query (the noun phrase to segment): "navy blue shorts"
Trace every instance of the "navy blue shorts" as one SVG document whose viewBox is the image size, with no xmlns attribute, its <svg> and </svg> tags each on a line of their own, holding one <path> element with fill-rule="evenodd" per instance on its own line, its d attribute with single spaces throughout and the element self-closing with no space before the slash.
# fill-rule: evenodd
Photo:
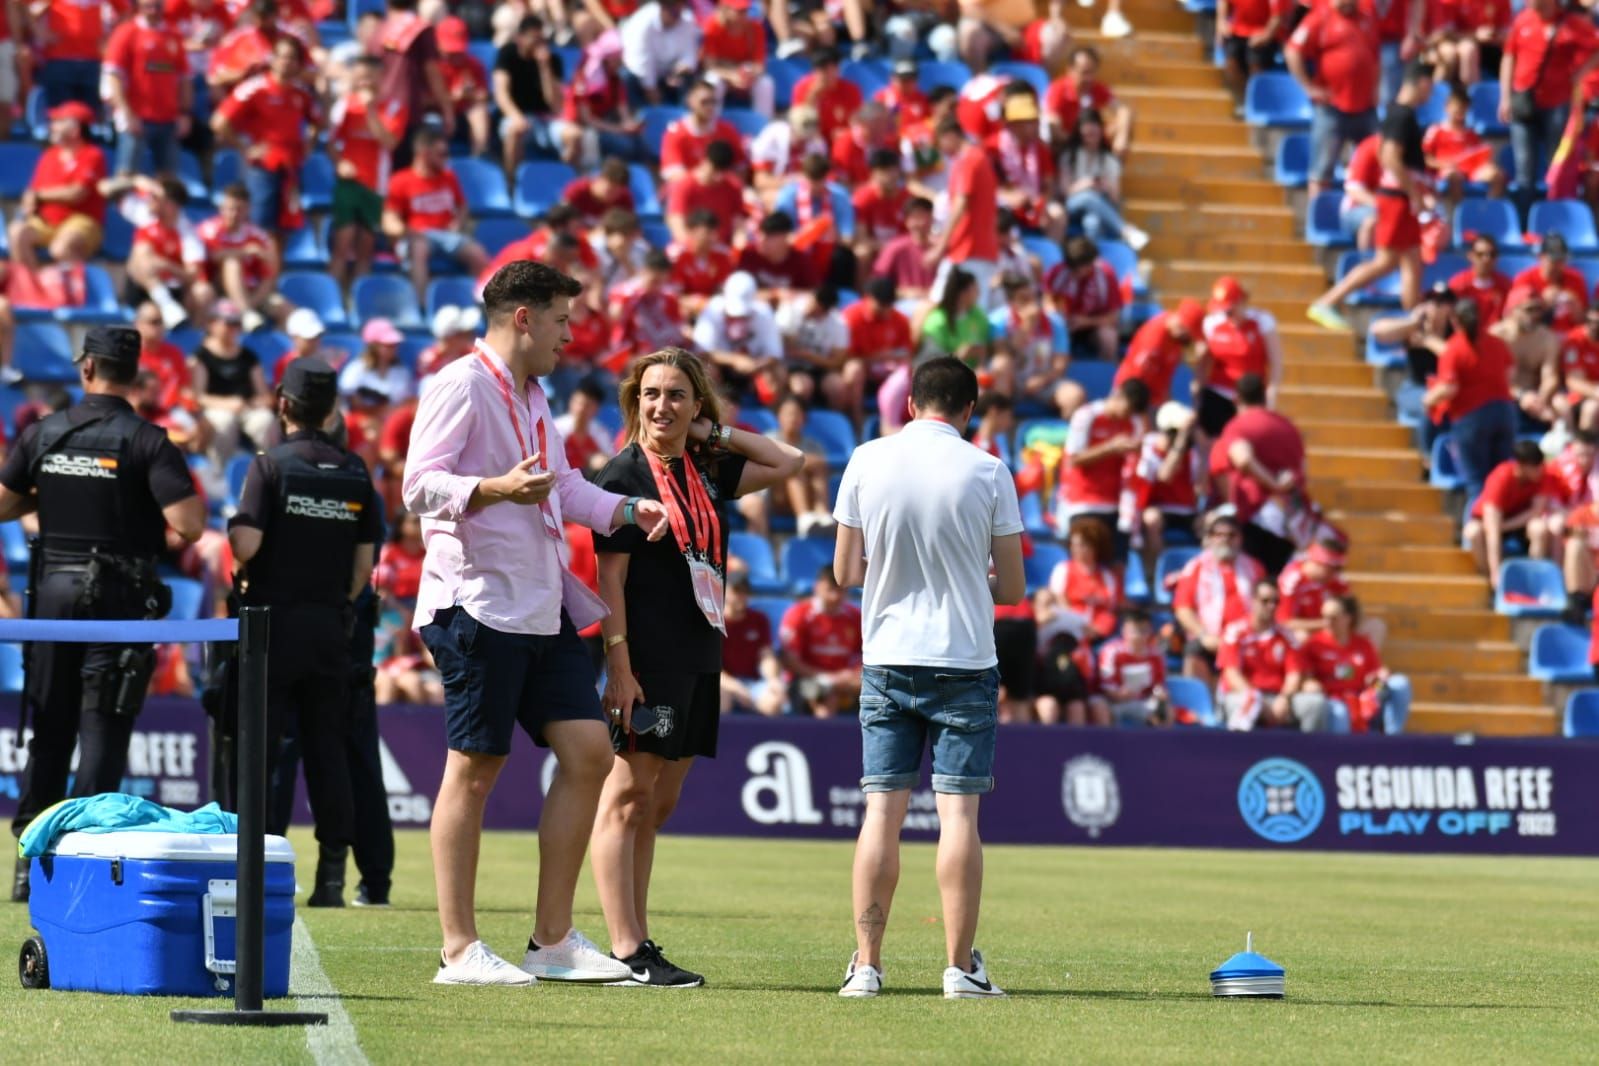
<svg viewBox="0 0 1599 1066">
<path fill-rule="evenodd" d="M 590 657 L 567 614 L 562 611 L 560 632 L 554 635 L 504 633 L 480 622 L 457 606 L 438 611 L 420 633 L 439 670 L 445 691 L 447 742 L 450 750 L 503 756 L 510 753 L 513 730 L 518 723 L 539 746 L 548 747 L 543 728 L 551 722 L 589 720 L 604 723 Z"/>
</svg>

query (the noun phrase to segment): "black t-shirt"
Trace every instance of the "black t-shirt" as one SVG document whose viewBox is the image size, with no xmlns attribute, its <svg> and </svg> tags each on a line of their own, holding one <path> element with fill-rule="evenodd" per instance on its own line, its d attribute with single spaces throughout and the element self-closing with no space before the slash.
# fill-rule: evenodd
<svg viewBox="0 0 1599 1066">
<path fill-rule="evenodd" d="M 631 556 L 624 590 L 631 665 L 636 672 L 707 673 L 721 670 L 722 636 L 706 619 L 696 602 L 687 563 L 672 532 L 651 543 L 639 527 L 630 524 L 607 536 L 594 534 L 596 553 L 625 553 Z M 634 442 L 612 459 L 596 477 L 597 486 L 622 495 L 660 499 L 652 472 L 642 448 Z M 722 558 L 725 567 L 728 537 L 726 501 L 733 498 L 747 461 L 742 455 L 723 455 L 707 477 L 703 460 L 694 459 L 720 521 Z M 667 464 L 680 489 L 687 490 L 683 462 L 673 459 Z M 684 514 L 692 533 L 692 515 Z"/>
<path fill-rule="evenodd" d="M 548 116 L 554 113 L 558 101 L 550 101 L 546 99 L 537 61 L 531 57 L 522 56 L 513 40 L 502 46 L 497 53 L 494 66 L 495 71 L 504 71 L 509 76 L 511 99 L 524 114 L 535 116 Z M 552 51 L 549 61 L 554 82 L 558 85 L 563 83 L 563 67 L 561 57 Z"/>
<path fill-rule="evenodd" d="M 136 493 L 133 512 L 124 515 L 125 530 L 108 529 L 105 538 L 109 542 L 126 535 L 130 553 L 149 556 L 163 551 L 166 522 L 161 509 L 196 495 L 195 484 L 183 455 L 161 428 L 144 421 L 128 440 L 126 452 L 116 474 L 142 483 L 149 493 Z M 28 426 L 0 467 L 0 485 L 19 495 L 28 495 L 37 488 L 35 469 L 39 454 L 39 437 L 44 420 Z M 101 394 L 90 394 L 67 412 L 67 417 L 75 424 L 117 408 L 133 410 L 125 399 Z M 106 522 L 114 522 L 114 516 L 106 514 Z M 48 537 L 50 529 L 42 531 Z"/>
<path fill-rule="evenodd" d="M 248 400 L 253 399 L 255 394 L 253 372 L 260 364 L 256 355 L 247 347 L 241 347 L 239 354 L 233 358 L 218 355 L 203 344 L 194 351 L 194 357 L 206 371 L 206 384 L 205 395 L 219 397 L 232 397 Z"/>
<path fill-rule="evenodd" d="M 1414 107 L 1395 103 L 1388 108 L 1382 127 L 1382 139 L 1398 143 L 1401 147 L 1403 160 L 1408 170 L 1426 171 L 1426 162 L 1423 150 L 1423 130 Z"/>
</svg>

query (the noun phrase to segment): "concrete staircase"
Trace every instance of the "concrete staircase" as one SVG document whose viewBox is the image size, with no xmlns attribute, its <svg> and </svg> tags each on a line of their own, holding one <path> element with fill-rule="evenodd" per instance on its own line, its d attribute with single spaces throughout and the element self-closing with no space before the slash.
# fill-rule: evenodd
<svg viewBox="0 0 1599 1066">
<path fill-rule="evenodd" d="M 1136 112 L 1131 166 L 1123 184 L 1127 215 L 1154 237 L 1143 256 L 1152 266 L 1149 284 L 1163 303 L 1188 295 L 1205 299 L 1216 276 L 1233 273 L 1251 292 L 1254 304 L 1277 316 L 1287 357 L 1281 408 L 1299 423 L 1309 446 L 1313 494 L 1352 538 L 1348 579 L 1367 611 L 1387 624 L 1386 663 L 1410 676 L 1415 692 L 1410 729 L 1434 733 L 1549 734 L 1558 727 L 1542 683 L 1530 679 L 1508 620 L 1493 613 L 1488 585 L 1461 548 L 1442 494 L 1421 479 L 1421 462 L 1407 430 L 1397 425 L 1377 373 L 1360 358 L 1353 338 L 1325 332 L 1304 319 L 1304 307 L 1328 282 L 1316 250 L 1302 242 L 1289 195 L 1271 181 L 1268 159 L 1243 122 L 1233 119 L 1233 102 L 1189 15 L 1172 0 L 1127 0 L 1127 14 L 1139 32 L 1129 40 L 1104 40 L 1096 34 L 1098 9 L 1069 8 L 1077 40 L 1097 46 L 1103 61 L 1102 75 Z"/>
</svg>

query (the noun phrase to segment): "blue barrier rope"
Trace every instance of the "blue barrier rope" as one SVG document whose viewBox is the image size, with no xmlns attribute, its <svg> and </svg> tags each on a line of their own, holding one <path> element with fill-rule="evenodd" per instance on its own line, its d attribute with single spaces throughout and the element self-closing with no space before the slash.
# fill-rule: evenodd
<svg viewBox="0 0 1599 1066">
<path fill-rule="evenodd" d="M 154 620 L 88 620 L 0 619 L 0 643 L 33 642 L 100 643 L 184 643 L 231 642 L 239 639 L 239 621 L 235 619 L 213 619 L 186 621 Z"/>
</svg>

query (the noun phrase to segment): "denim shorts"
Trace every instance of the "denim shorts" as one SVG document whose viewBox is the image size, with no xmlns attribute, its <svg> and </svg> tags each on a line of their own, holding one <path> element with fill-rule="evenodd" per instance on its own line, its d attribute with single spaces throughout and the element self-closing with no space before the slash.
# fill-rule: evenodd
<svg viewBox="0 0 1599 1066">
<path fill-rule="evenodd" d="M 912 789 L 919 781 L 924 749 L 932 748 L 932 786 L 935 792 L 953 794 L 984 794 L 993 790 L 999 677 L 997 668 L 975 671 L 919 666 L 900 667 L 866 666 L 863 671 L 859 713 L 863 740 L 863 792 L 886 792 Z"/>
<path fill-rule="evenodd" d="M 445 691 L 446 737 L 450 750 L 507 756 L 518 723 L 539 746 L 548 747 L 543 728 L 550 722 L 588 720 L 604 723 L 589 653 L 563 610 L 560 631 L 553 636 L 502 632 L 484 624 L 457 606 L 436 611 L 433 621 L 421 628 L 420 635 L 436 661 Z"/>
</svg>

